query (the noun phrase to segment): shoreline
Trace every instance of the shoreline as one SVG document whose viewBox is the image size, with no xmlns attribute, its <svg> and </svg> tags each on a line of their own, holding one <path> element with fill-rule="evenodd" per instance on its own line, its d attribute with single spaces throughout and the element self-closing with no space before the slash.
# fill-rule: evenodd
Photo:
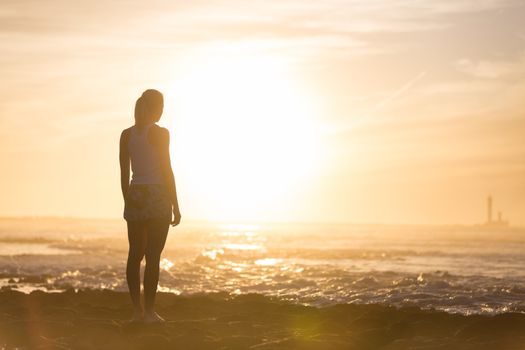
<svg viewBox="0 0 525 350">
<path fill-rule="evenodd" d="M 132 324 L 126 323 L 132 312 L 128 294 L 109 290 L 80 290 L 76 292 L 72 289 L 59 293 L 33 292 L 29 294 L 11 290 L 0 291 L 0 348 L 11 349 L 193 349 L 426 349 L 522 349 L 525 342 L 525 314 L 511 313 L 492 315 L 462 315 L 410 307 L 397 307 L 374 304 L 340 304 L 324 307 L 305 306 L 258 294 L 230 295 L 226 293 L 200 294 L 185 296 L 159 292 L 157 296 L 157 312 L 168 321 L 160 325 Z"/>
</svg>

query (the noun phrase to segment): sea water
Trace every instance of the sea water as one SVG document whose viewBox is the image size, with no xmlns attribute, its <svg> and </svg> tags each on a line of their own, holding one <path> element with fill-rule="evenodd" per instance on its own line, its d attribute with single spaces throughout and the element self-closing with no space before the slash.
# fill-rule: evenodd
<svg viewBox="0 0 525 350">
<path fill-rule="evenodd" d="M 416 226 L 317 224 L 263 224 L 259 225 L 184 223 L 170 231 L 162 257 L 159 290 L 178 294 L 224 292 L 232 294 L 261 293 L 304 304 L 320 306 L 342 303 L 378 303 L 398 306 L 411 305 L 465 314 L 482 313 L 525 312 L 525 230 L 516 228 L 491 229 L 480 226 Z M 99 288 L 126 291 L 125 268 L 128 246 L 125 221 L 119 220 L 50 219 L 26 218 L 22 219 L 0 219 L 0 288 L 29 292 L 36 289 L 54 292 L 68 289 Z"/>
</svg>

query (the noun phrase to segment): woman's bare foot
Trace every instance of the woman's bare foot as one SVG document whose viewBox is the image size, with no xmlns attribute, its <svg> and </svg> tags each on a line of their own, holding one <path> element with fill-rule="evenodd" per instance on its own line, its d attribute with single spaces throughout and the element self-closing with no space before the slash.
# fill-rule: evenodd
<svg viewBox="0 0 525 350">
<path fill-rule="evenodd" d="M 132 317 L 129 321 L 130 323 L 137 322 L 142 322 L 144 319 L 144 312 L 141 310 L 135 310 Z"/>
<path fill-rule="evenodd" d="M 146 314 L 144 316 L 143 321 L 146 323 L 162 323 L 166 321 L 154 311 L 151 312 L 146 312 Z"/>
</svg>

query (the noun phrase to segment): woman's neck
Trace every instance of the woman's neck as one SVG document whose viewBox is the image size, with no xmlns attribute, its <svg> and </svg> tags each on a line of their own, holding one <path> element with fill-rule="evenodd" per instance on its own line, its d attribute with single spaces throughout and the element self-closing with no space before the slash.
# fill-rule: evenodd
<svg viewBox="0 0 525 350">
<path fill-rule="evenodd" d="M 143 129 L 152 125 L 156 123 L 152 121 L 151 122 L 145 123 L 135 123 L 135 125 L 139 130 L 143 130 Z"/>
</svg>

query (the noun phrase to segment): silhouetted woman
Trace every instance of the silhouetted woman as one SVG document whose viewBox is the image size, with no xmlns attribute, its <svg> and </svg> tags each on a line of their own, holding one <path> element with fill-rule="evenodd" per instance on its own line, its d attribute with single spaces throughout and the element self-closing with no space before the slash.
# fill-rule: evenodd
<svg viewBox="0 0 525 350">
<path fill-rule="evenodd" d="M 177 225 L 181 219 L 177 198 L 175 182 L 170 160 L 169 147 L 169 131 L 156 125 L 163 112 L 163 95 L 157 90 L 150 89 L 145 91 L 135 104 L 135 125 L 123 131 L 120 140 L 120 154 L 121 186 L 125 204 L 124 217 L 127 222 L 129 246 L 126 275 L 129 291 L 134 308 L 133 320 L 137 321 L 142 320 L 146 322 L 160 322 L 164 321 L 154 310 L 154 303 L 159 277 L 160 256 L 165 244 L 170 224 Z M 142 305 L 140 295 L 140 266 L 144 255 L 146 259 L 146 264 L 144 276 L 144 305 Z M 130 163 L 131 161 L 132 177 L 130 183 Z"/>
</svg>

